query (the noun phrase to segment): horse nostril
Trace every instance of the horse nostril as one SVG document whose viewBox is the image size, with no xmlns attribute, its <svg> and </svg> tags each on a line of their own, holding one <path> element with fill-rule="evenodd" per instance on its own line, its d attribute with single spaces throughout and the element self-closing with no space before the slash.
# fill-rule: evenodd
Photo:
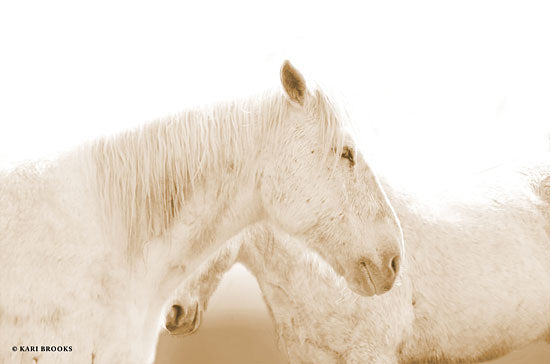
<svg viewBox="0 0 550 364">
<path fill-rule="evenodd" d="M 172 308 L 175 312 L 175 317 L 178 318 L 183 315 L 183 310 L 181 306 L 179 305 L 173 305 Z"/>
<path fill-rule="evenodd" d="M 390 267 L 394 275 L 395 275 L 398 273 L 400 264 L 400 257 L 401 256 L 397 255 L 393 257 L 390 262 Z"/>
<path fill-rule="evenodd" d="M 177 329 L 180 325 L 180 320 L 182 319 L 184 312 L 183 308 L 179 305 L 172 305 L 171 309 L 167 315 L 166 319 L 165 326 L 168 331 L 172 332 Z"/>
</svg>

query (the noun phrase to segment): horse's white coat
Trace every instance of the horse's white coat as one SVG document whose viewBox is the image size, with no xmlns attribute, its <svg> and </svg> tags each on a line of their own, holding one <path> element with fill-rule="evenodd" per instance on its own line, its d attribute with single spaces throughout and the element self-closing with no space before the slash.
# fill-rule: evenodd
<svg viewBox="0 0 550 364">
<path fill-rule="evenodd" d="M 364 271 L 360 263 L 366 259 L 382 264 L 386 256 L 400 254 L 401 231 L 392 209 L 378 183 L 361 157 L 356 154 L 354 162 L 340 157 L 344 147 L 352 148 L 335 109 L 323 93 L 306 89 L 302 76 L 287 62 L 282 67 L 282 84 L 287 96 L 277 93 L 256 99 L 189 111 L 112 138 L 100 140 L 45 166 L 23 166 L 0 175 L 0 344 L 0 363 L 146 363 L 152 361 L 164 303 L 180 282 L 188 277 L 213 252 L 242 229 L 258 221 L 267 221 L 301 239 L 328 259 L 357 292 L 369 293 Z M 72 352 L 12 352 L 11 346 L 72 346 Z"/>
<path fill-rule="evenodd" d="M 550 164 L 534 168 L 485 174 L 484 181 L 465 187 L 468 198 L 447 190 L 434 193 L 427 201 L 412 197 L 386 183 L 382 183 L 402 223 L 406 244 L 406 258 L 399 282 L 389 293 L 375 297 L 361 297 L 353 294 L 328 266 L 297 246 L 289 236 L 270 228 L 254 230 L 242 236 L 239 259 L 256 277 L 274 320 L 280 346 L 292 363 L 383 363 L 472 362 L 492 359 L 533 341 L 544 339 L 550 341 Z M 184 289 L 188 295 L 176 301 L 192 310 L 200 296 L 199 308 L 208 299 L 203 296 L 189 293 L 197 290 L 197 285 L 204 285 L 201 294 L 212 292 L 221 277 L 219 271 L 230 265 L 225 259 L 233 259 L 231 254 L 225 253 L 212 263 L 210 280 L 203 273 L 202 282 L 186 282 Z M 185 334 L 192 330 L 187 327 L 174 333 Z"/>
</svg>

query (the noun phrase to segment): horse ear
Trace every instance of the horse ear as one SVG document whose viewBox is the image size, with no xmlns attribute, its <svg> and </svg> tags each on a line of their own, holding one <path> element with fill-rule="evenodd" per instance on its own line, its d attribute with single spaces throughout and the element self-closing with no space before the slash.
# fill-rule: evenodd
<svg viewBox="0 0 550 364">
<path fill-rule="evenodd" d="M 285 60 L 281 68 L 280 76 L 283 87 L 285 92 L 290 99 L 298 104 L 303 105 L 307 92 L 305 80 L 299 71 L 287 60 Z"/>
</svg>

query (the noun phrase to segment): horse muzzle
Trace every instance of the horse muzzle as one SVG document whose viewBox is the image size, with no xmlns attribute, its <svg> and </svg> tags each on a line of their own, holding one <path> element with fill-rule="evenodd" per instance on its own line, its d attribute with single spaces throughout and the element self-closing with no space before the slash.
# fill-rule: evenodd
<svg viewBox="0 0 550 364">
<path fill-rule="evenodd" d="M 165 326 L 171 335 L 185 336 L 194 333 L 200 326 L 202 319 L 202 315 L 203 313 L 198 302 L 196 302 L 194 306 L 184 307 L 177 304 L 172 305 L 172 306 L 166 317 L 166 321 Z"/>
</svg>

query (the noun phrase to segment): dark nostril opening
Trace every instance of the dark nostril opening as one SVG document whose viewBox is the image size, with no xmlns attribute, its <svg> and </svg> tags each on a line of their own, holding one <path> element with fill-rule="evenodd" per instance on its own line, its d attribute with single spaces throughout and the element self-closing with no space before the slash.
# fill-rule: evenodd
<svg viewBox="0 0 550 364">
<path fill-rule="evenodd" d="M 172 309 L 174 312 L 174 318 L 176 323 L 179 321 L 180 317 L 184 316 L 183 315 L 183 308 L 179 305 L 174 305 L 173 304 Z"/>
<path fill-rule="evenodd" d="M 172 305 L 171 310 L 167 316 L 165 325 L 166 329 L 170 331 L 171 332 L 177 329 L 180 325 L 179 321 L 183 315 L 184 312 L 182 307 L 179 305 Z"/>
<path fill-rule="evenodd" d="M 394 256 L 391 261 L 390 264 L 391 269 L 395 275 L 396 274 L 397 274 L 399 270 L 400 261 L 400 257 L 398 256 Z"/>
</svg>

